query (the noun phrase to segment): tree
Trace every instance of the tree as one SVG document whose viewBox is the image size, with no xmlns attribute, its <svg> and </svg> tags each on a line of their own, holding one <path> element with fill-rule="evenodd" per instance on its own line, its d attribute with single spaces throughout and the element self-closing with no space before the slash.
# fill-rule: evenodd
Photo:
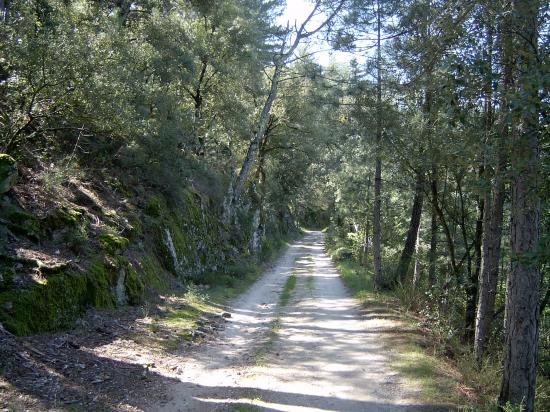
<svg viewBox="0 0 550 412">
<path fill-rule="evenodd" d="M 381 255 L 381 204 L 382 172 L 381 148 L 382 138 L 382 62 L 381 39 L 381 14 L 380 1 L 377 0 L 376 6 L 377 30 L 377 35 L 376 84 L 377 84 L 376 93 L 377 98 L 376 103 L 376 150 L 374 184 L 373 226 L 373 256 L 374 278 L 374 285 L 376 289 L 382 288 L 384 281 L 383 282 Z"/>
<path fill-rule="evenodd" d="M 485 144 L 487 148 L 492 144 L 496 144 L 496 161 L 494 165 L 490 161 L 488 153 L 484 157 L 484 171 L 483 178 L 488 179 L 490 167 L 494 169 L 492 184 L 485 190 L 483 202 L 484 206 L 483 222 L 482 263 L 479 281 L 479 296 L 475 328 L 474 349 L 476 360 L 480 364 L 483 358 L 489 336 L 494 315 L 494 308 L 499 271 L 505 191 L 505 172 L 507 161 L 506 147 L 509 134 L 509 95 L 512 83 L 512 69 L 510 34 L 506 27 L 509 23 L 509 17 L 505 17 L 502 21 L 500 28 L 501 33 L 500 50 L 503 75 L 500 94 L 501 118 L 498 132 L 495 134 L 493 128 L 492 87 L 490 83 L 486 88 L 486 133 Z M 488 68 L 492 77 L 492 61 L 493 33 L 491 10 L 487 10 L 487 22 Z"/>
<path fill-rule="evenodd" d="M 539 139 L 540 129 L 539 121 L 540 101 L 538 85 L 540 77 L 538 58 L 539 1 L 515 1 L 511 1 L 511 26 L 515 57 L 518 70 L 517 83 L 517 92 L 514 96 L 513 116 L 517 119 L 517 128 L 512 135 L 512 166 L 511 247 L 513 257 L 507 279 L 504 360 L 504 367 L 499 404 L 504 405 L 508 402 L 515 404 L 522 404 L 527 412 L 534 411 L 535 390 L 538 344 L 539 320 L 539 288 L 540 276 L 536 254 L 539 242 L 540 202 L 538 190 Z"/>
<path fill-rule="evenodd" d="M 294 30 L 290 30 L 288 25 L 278 51 L 273 58 L 273 72 L 270 78 L 270 87 L 256 125 L 254 127 L 253 137 L 250 143 L 245 157 L 243 161 L 239 172 L 230 188 L 229 195 L 225 202 L 224 211 L 224 220 L 230 223 L 235 208 L 244 188 L 247 179 L 253 164 L 257 157 L 257 153 L 267 127 L 270 113 L 277 96 L 280 80 L 284 69 L 298 47 L 302 40 L 309 38 L 323 29 L 337 14 L 344 4 L 344 0 L 339 1 L 334 8 L 323 22 L 319 24 L 313 29 L 308 29 L 308 25 L 312 19 L 320 13 L 322 9 L 322 2 L 318 0 L 310 13 L 299 27 Z"/>
</svg>

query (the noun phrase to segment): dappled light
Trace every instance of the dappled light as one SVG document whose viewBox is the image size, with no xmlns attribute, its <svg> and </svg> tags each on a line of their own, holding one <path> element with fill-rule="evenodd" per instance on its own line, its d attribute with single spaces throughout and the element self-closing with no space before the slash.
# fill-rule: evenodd
<svg viewBox="0 0 550 412">
<path fill-rule="evenodd" d="M 0 0 L 0 412 L 363 411 L 550 411 L 550 17 L 548 1 L 536 0 Z"/>
<path fill-rule="evenodd" d="M 173 400 L 161 409 L 167 411 L 181 409 L 214 410 L 217 404 L 252 405 L 260 410 L 295 411 L 434 410 L 445 410 L 445 406 L 428 405 L 417 402 L 415 392 L 390 365 L 391 349 L 382 334 L 386 331 L 399 331 L 403 324 L 382 317 L 371 319 L 362 317 L 360 303 L 351 297 L 339 277 L 338 271 L 323 250 L 322 233 L 310 231 L 302 240 L 291 245 L 283 258 L 248 292 L 234 302 L 231 309 L 232 315 L 222 336 L 187 362 L 182 376 L 178 377 L 182 382 L 172 388 Z M 286 305 L 277 307 L 278 294 L 291 274 L 297 277 L 297 286 Z M 372 333 L 374 327 L 378 332 Z"/>
</svg>

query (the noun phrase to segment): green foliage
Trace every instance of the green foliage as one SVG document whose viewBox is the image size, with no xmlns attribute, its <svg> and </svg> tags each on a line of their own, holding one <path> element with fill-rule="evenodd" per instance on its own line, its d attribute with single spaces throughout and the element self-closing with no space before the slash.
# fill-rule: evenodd
<svg viewBox="0 0 550 412">
<path fill-rule="evenodd" d="M 335 261 L 339 261 L 352 259 L 353 255 L 352 251 L 349 249 L 345 247 L 338 247 L 331 255 Z"/>
</svg>

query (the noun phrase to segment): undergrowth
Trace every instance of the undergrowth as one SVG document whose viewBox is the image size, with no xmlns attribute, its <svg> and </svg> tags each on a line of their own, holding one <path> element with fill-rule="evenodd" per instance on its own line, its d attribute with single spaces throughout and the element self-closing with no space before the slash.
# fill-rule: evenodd
<svg viewBox="0 0 550 412">
<path fill-rule="evenodd" d="M 395 308 L 402 321 L 416 329 L 417 333 L 422 339 L 414 339 L 414 334 L 407 334 L 410 341 L 399 344 L 391 366 L 414 382 L 420 383 L 423 401 L 445 405 L 451 405 L 465 411 L 497 411 L 496 402 L 499 390 L 502 360 L 496 351 L 488 356 L 481 367 L 477 369 L 471 347 L 463 343 L 449 327 L 448 314 L 434 308 L 427 308 L 429 292 L 399 286 L 390 291 L 378 292 L 373 289 L 373 274 L 371 269 L 360 265 L 354 258 L 341 258 L 341 249 L 337 255 L 329 250 L 338 267 L 343 280 L 354 296 L 369 305 L 373 302 L 385 304 Z M 550 410 L 550 381 L 540 375 L 537 381 L 536 410 Z M 507 405 L 502 409 L 508 412 L 520 411 L 520 405 Z"/>
<path fill-rule="evenodd" d="M 387 291 L 383 292 L 375 291 L 373 285 L 373 272 L 352 259 L 338 259 L 336 263 L 342 278 L 345 284 L 356 298 L 362 301 L 365 308 L 375 308 L 388 313 L 407 329 L 407 333 L 400 334 L 401 338 L 397 339 L 393 336 L 388 336 L 392 343 L 394 350 L 392 354 L 391 366 L 406 378 L 420 386 L 422 400 L 427 403 L 453 408 L 466 403 L 465 395 L 461 388 L 460 381 L 460 374 L 449 364 L 448 360 L 438 356 L 427 346 L 423 335 L 424 331 L 418 327 L 418 321 L 409 313 L 403 309 L 395 293 Z"/>
<path fill-rule="evenodd" d="M 164 298 L 163 309 L 161 313 L 153 317 L 149 316 L 150 310 L 149 303 L 145 302 L 142 307 L 144 318 L 148 318 L 148 324 L 152 336 L 135 336 L 134 340 L 143 345 L 152 345 L 170 351 L 177 350 L 182 343 L 202 339 L 201 327 L 210 317 L 215 316 L 224 311 L 228 301 L 242 293 L 256 280 L 268 264 L 280 254 L 286 242 L 279 242 L 277 248 L 270 253 L 271 258 L 261 262 L 244 262 L 232 268 L 233 275 L 225 274 L 212 274 L 200 279 L 200 283 L 188 282 L 180 293 L 174 293 Z M 276 329 L 271 332 L 276 334 Z"/>
</svg>

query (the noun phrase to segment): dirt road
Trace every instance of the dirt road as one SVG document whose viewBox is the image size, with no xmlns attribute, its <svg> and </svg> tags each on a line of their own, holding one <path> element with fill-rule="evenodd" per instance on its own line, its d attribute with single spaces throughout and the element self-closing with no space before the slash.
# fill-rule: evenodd
<svg viewBox="0 0 550 412">
<path fill-rule="evenodd" d="M 293 244 L 269 271 L 232 305 L 228 325 L 216 340 L 208 344 L 184 364 L 178 382 L 168 389 L 169 399 L 161 405 L 155 405 L 150 411 L 233 411 L 256 410 L 279 411 L 375 411 L 442 410 L 414 401 L 418 391 L 389 367 L 392 349 L 377 331 L 393 327 L 391 318 L 361 315 L 358 301 L 350 297 L 329 257 L 324 253 L 322 232 L 309 232 L 302 240 Z M 280 293 L 290 275 L 295 275 L 298 280 L 286 306 L 280 302 Z"/>
</svg>

